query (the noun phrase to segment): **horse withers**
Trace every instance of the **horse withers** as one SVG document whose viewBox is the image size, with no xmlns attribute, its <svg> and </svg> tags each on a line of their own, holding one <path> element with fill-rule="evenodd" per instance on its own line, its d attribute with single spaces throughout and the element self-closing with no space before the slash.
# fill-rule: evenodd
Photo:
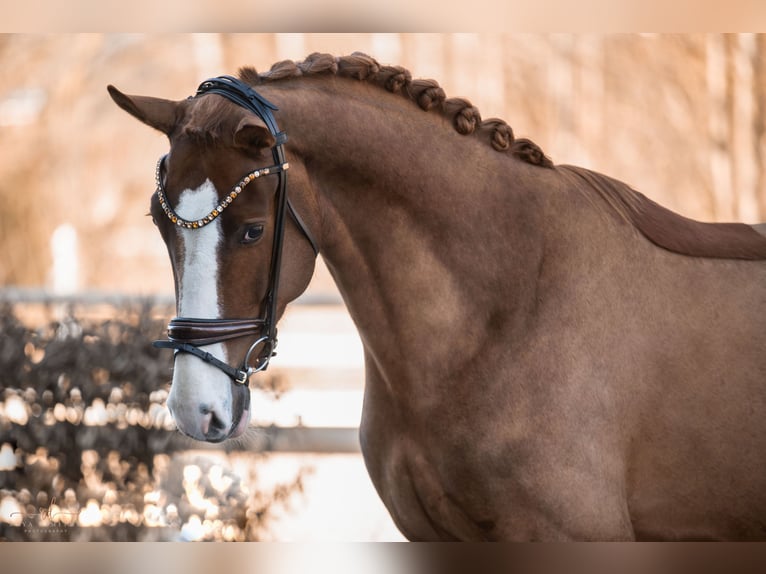
<svg viewBox="0 0 766 574">
<path fill-rule="evenodd" d="M 766 237 L 747 224 L 701 224 L 668 211 L 621 182 L 579 167 L 554 165 L 533 141 L 517 138 L 502 119 L 483 120 L 468 100 L 447 97 L 435 81 L 413 80 L 407 70 L 358 54 L 339 58 L 315 53 L 302 62 L 280 62 L 263 74 L 244 68 L 238 76 L 209 79 L 192 98 L 176 101 L 109 91 L 119 107 L 168 136 L 171 150 L 158 166 L 158 190 L 150 209 L 169 251 L 175 279 L 178 317 L 170 323 L 168 346 L 177 351 L 169 407 L 181 431 L 200 440 L 220 441 L 244 432 L 251 412 L 246 377 L 269 363 L 276 339 L 276 324 L 287 304 L 306 290 L 318 252 L 328 264 L 365 347 L 366 382 L 360 441 L 370 477 L 398 527 L 411 540 L 529 540 L 766 539 Z"/>
</svg>

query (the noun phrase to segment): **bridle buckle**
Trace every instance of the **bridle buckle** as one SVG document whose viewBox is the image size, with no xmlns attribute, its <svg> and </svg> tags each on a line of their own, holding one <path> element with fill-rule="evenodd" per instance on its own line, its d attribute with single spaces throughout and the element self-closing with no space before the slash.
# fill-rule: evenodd
<svg viewBox="0 0 766 574">
<path fill-rule="evenodd" d="M 234 383 L 241 385 L 247 385 L 249 378 L 253 371 L 249 368 L 247 370 L 243 369 L 239 371 L 239 375 L 234 378 Z"/>
<path fill-rule="evenodd" d="M 266 370 L 271 359 L 276 353 L 277 340 L 268 336 L 263 336 L 254 342 L 247 351 L 243 364 L 248 370 L 250 375 L 252 374 Z M 252 353 L 260 344 L 265 344 L 267 346 L 257 359 L 258 363 L 254 366 L 249 366 Z"/>
</svg>

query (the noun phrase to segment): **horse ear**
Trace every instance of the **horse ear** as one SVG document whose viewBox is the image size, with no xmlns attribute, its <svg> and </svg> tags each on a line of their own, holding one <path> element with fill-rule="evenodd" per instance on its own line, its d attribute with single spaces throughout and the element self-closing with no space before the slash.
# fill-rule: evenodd
<svg viewBox="0 0 766 574">
<path fill-rule="evenodd" d="M 273 147 L 277 141 L 266 125 L 261 119 L 254 115 L 248 114 L 242 118 L 237 127 L 234 134 L 234 143 L 237 147 L 244 148 L 251 151 L 259 152 L 263 149 Z"/>
<path fill-rule="evenodd" d="M 144 96 L 126 95 L 110 84 L 107 88 L 110 95 L 118 106 L 142 122 L 169 135 L 177 123 L 177 113 L 180 103 L 173 101 L 159 98 Z"/>
</svg>

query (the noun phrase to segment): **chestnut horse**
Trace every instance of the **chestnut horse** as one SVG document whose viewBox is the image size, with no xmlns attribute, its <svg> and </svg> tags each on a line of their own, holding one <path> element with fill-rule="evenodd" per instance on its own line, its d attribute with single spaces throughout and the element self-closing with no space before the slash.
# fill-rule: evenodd
<svg viewBox="0 0 766 574">
<path fill-rule="evenodd" d="M 752 225 L 699 223 L 672 213 L 620 182 L 578 167 L 554 165 L 531 140 L 517 139 L 505 121 L 485 120 L 465 99 L 448 99 L 435 81 L 412 79 L 407 71 L 358 53 L 342 58 L 314 54 L 302 62 L 280 62 L 261 75 L 251 68 L 203 83 L 196 95 L 181 101 L 126 95 L 108 87 L 118 106 L 168 136 L 171 150 L 158 166 L 158 189 L 150 210 L 168 249 L 174 273 L 179 318 L 170 323 L 168 346 L 177 350 L 169 406 L 180 431 L 200 440 L 218 441 L 243 433 L 251 415 L 246 377 L 267 364 L 275 343 L 277 318 L 309 284 L 318 250 L 331 271 L 364 344 L 366 383 L 360 441 L 371 479 L 398 527 L 411 540 L 539 540 L 766 539 L 766 237 Z"/>
</svg>

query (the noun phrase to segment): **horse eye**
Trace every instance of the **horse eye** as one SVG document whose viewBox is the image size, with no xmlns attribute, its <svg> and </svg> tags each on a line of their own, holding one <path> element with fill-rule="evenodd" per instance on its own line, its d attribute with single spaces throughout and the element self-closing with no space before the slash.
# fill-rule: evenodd
<svg viewBox="0 0 766 574">
<path fill-rule="evenodd" d="M 262 224 L 255 224 L 248 227 L 245 232 L 241 241 L 241 243 L 246 244 L 252 243 L 260 239 L 263 233 L 264 227 Z"/>
</svg>

